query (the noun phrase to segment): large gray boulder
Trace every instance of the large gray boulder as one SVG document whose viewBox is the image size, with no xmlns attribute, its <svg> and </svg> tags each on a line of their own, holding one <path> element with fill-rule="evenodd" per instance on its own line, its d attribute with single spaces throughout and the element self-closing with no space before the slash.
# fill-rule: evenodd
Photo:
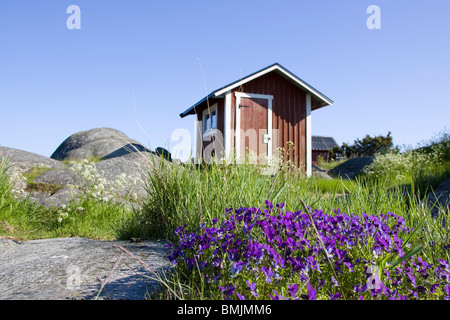
<svg viewBox="0 0 450 320">
<path fill-rule="evenodd" d="M 333 178 L 329 176 L 325 170 L 313 164 L 312 165 L 312 175 L 315 177 L 322 179 L 330 180 Z"/>
<path fill-rule="evenodd" d="M 146 182 L 149 176 L 152 172 L 152 168 L 159 165 L 161 158 L 150 153 L 133 153 L 122 156 L 108 159 L 95 163 L 98 172 L 102 172 L 105 179 L 109 181 L 117 181 L 121 175 L 125 174 L 128 181 L 126 187 L 118 191 L 118 195 L 124 197 L 133 193 L 134 193 L 138 201 L 144 200 L 147 195 L 146 186 Z"/>
<path fill-rule="evenodd" d="M 47 157 L 30 152 L 12 148 L 4 147 L 0 147 L 0 158 L 5 157 L 7 158 L 9 163 L 10 169 L 20 173 L 26 172 L 27 171 L 34 167 L 45 167 L 55 169 L 64 167 L 64 163 Z"/>
<path fill-rule="evenodd" d="M 375 157 L 359 157 L 357 158 L 352 158 L 339 165 L 332 169 L 328 171 L 328 175 L 329 174 L 340 177 L 343 179 L 351 180 L 360 174 L 362 174 L 364 168 L 372 163 Z"/>
<path fill-rule="evenodd" d="M 154 165 L 159 166 L 160 161 L 165 161 L 136 141 L 130 139 L 124 134 L 118 130 L 106 128 L 98 128 L 73 134 L 63 142 L 50 158 L 15 149 L 0 147 L 0 156 L 8 156 L 10 168 L 8 172 L 11 176 L 14 185 L 13 189 L 16 196 L 27 197 L 31 200 L 48 206 L 67 205 L 75 196 L 82 196 L 88 192 L 104 199 L 111 199 L 136 205 L 143 203 L 147 195 L 146 186 L 148 176 L 152 173 Z M 26 181 L 22 175 L 35 167 L 48 168 L 32 181 Z M 88 189 L 96 184 L 105 188 L 101 191 Z M 91 157 L 101 158 L 100 162 L 84 162 Z M 93 172 L 95 179 L 83 176 L 84 172 Z M 65 163 L 56 159 L 66 160 L 71 159 L 76 161 Z"/>
<path fill-rule="evenodd" d="M 123 156 L 123 155 L 135 152 L 151 152 L 150 150 L 135 140 L 131 139 L 122 132 L 118 130 L 110 128 L 96 128 L 93 129 L 76 133 L 67 138 L 54 152 L 51 157 L 52 159 L 61 160 L 71 159 L 75 160 L 86 159 L 93 157 L 103 159 L 108 159 Z"/>
<path fill-rule="evenodd" d="M 63 168 L 65 166 L 62 162 L 37 154 L 30 152 L 12 148 L 4 147 L 0 147 L 0 160 L 5 157 L 8 168 L 6 172 L 10 175 L 13 188 L 14 191 L 22 191 L 26 188 L 27 184 L 23 176 L 23 174 L 35 167 L 53 169 Z"/>
<path fill-rule="evenodd" d="M 62 186 L 69 185 L 77 186 L 81 186 L 80 181 L 76 175 L 69 167 L 52 170 L 47 171 L 35 178 L 34 182 L 39 183 L 43 183 Z"/>
<path fill-rule="evenodd" d="M 78 170 L 74 168 L 75 164 L 69 163 L 66 168 L 57 169 L 44 172 L 34 180 L 37 183 L 41 183 L 58 186 L 71 187 L 70 189 L 64 188 L 64 196 L 61 196 L 61 191 L 51 195 L 48 199 L 43 198 L 42 195 L 35 196 L 40 202 L 48 205 L 53 204 L 67 204 L 70 199 L 67 195 L 81 195 L 76 190 L 81 191 L 85 190 L 89 185 L 101 183 L 108 189 L 105 194 L 112 190 L 117 196 L 137 202 L 141 203 L 147 196 L 146 183 L 154 165 L 158 166 L 161 158 L 149 153 L 145 152 L 143 153 L 132 153 L 94 163 L 85 163 L 81 162 L 83 168 L 89 167 L 95 169 L 94 172 L 98 173 L 99 177 L 91 180 L 86 180 Z M 122 183 L 123 187 L 118 186 Z"/>
</svg>

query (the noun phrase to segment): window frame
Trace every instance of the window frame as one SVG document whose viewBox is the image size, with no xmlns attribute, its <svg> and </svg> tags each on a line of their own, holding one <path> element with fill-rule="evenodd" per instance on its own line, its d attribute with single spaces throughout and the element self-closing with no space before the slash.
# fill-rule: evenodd
<svg viewBox="0 0 450 320">
<path fill-rule="evenodd" d="M 205 109 L 202 114 L 202 137 L 204 138 L 208 136 L 217 134 L 218 130 L 218 111 L 217 102 L 210 107 Z M 212 116 L 215 112 L 216 121 L 215 122 L 216 127 L 214 129 L 213 125 Z M 209 130 L 207 127 L 207 121 L 209 121 Z"/>
</svg>

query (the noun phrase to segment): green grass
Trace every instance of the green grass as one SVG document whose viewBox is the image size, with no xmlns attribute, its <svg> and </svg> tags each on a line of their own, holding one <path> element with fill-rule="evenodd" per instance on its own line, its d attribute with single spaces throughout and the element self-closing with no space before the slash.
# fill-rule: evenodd
<svg viewBox="0 0 450 320">
<path fill-rule="evenodd" d="M 82 197 L 65 207 L 57 207 L 49 208 L 33 202 L 26 198 L 17 198 L 13 195 L 9 176 L 6 171 L 8 166 L 5 160 L 0 160 L 0 236 L 24 240 L 74 236 L 109 240 L 130 236 L 124 231 L 123 224 L 133 216 L 133 211 L 130 207 L 110 202 L 99 201 L 90 197 Z M 26 174 L 29 179 L 40 174 L 44 169 L 38 168 Z"/>
<path fill-rule="evenodd" d="M 319 167 L 327 171 L 332 169 L 336 167 L 341 164 L 345 163 L 348 159 L 344 159 L 335 161 L 336 160 L 331 159 L 330 161 L 318 161 L 318 167 Z"/>
</svg>

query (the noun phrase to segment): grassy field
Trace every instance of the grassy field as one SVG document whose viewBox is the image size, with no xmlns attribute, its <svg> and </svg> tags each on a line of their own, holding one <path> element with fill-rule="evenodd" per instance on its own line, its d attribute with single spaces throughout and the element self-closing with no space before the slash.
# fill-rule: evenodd
<svg viewBox="0 0 450 320">
<path fill-rule="evenodd" d="M 132 237 L 168 239 L 173 243 L 172 256 L 175 264 L 164 280 L 164 290 L 155 295 L 154 299 L 220 299 L 227 298 L 266 299 L 279 298 L 302 299 L 439 299 L 450 298 L 450 276 L 448 264 L 450 257 L 449 227 L 443 214 L 433 219 L 424 197 L 438 182 L 450 177 L 447 140 L 443 139 L 437 147 L 426 150 L 434 162 L 428 167 L 412 162 L 417 170 L 400 169 L 409 174 L 394 177 L 396 166 L 387 175 L 375 174 L 377 167 L 371 168 L 372 172 L 354 181 L 335 179 L 306 178 L 290 167 L 282 166 L 276 175 L 264 175 L 258 166 L 216 164 L 200 166 L 178 165 L 162 161 L 149 175 L 148 197 L 142 209 L 134 211 L 128 206 L 101 200 L 88 192 L 76 202 L 61 208 L 47 208 L 24 199 L 15 198 L 11 191 L 10 178 L 6 172 L 7 163 L 0 164 L 0 236 L 24 239 L 77 236 L 98 239 L 128 239 Z M 378 286 L 367 283 L 375 276 L 384 285 Z M 42 171 L 30 172 L 30 178 Z"/>
</svg>

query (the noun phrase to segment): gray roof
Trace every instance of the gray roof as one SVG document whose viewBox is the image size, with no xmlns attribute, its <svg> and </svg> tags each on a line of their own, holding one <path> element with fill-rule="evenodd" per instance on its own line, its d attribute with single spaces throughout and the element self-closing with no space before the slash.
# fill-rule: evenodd
<svg viewBox="0 0 450 320">
<path fill-rule="evenodd" d="M 316 136 L 312 136 L 312 150 L 327 150 L 332 149 L 336 146 L 338 146 L 336 142 L 333 137 Z"/>
</svg>

